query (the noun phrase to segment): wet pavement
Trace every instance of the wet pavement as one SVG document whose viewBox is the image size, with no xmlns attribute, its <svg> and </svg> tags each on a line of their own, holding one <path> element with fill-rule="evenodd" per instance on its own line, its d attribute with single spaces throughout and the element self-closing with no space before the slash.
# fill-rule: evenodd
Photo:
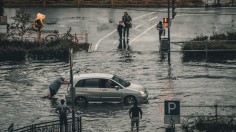
<svg viewBox="0 0 236 132">
<path fill-rule="evenodd" d="M 149 103 L 140 105 L 144 113 L 143 118 L 140 123 L 140 131 L 149 132 L 160 132 L 164 131 L 164 108 L 163 101 L 167 99 L 179 99 L 182 105 L 235 105 L 235 100 L 236 60 L 229 60 L 223 63 L 217 62 L 213 63 L 207 62 L 182 62 L 182 52 L 171 52 L 171 65 L 168 65 L 167 59 L 167 55 L 161 55 L 159 51 L 160 45 L 155 27 L 156 23 L 168 15 L 165 8 L 156 9 L 130 9 L 74 8 L 37 8 L 33 9 L 27 9 L 33 14 L 40 12 L 46 15 L 46 22 L 55 24 L 45 24 L 45 30 L 58 30 L 64 33 L 70 25 L 74 33 L 83 33 L 87 32 L 89 36 L 89 42 L 93 44 L 89 52 L 79 52 L 74 55 L 74 74 L 89 72 L 106 72 L 116 74 L 130 81 L 144 85 L 149 92 Z M 53 100 L 49 100 L 41 98 L 47 89 L 50 82 L 58 76 L 62 75 L 69 79 L 69 62 L 47 61 L 26 61 L 22 62 L 0 62 L 1 81 L 0 94 L 1 101 L 0 114 L 0 130 L 4 130 L 13 122 L 16 128 L 31 124 L 58 119 L 53 110 L 66 93 L 66 86 L 62 87 Z M 178 14 L 172 23 L 171 30 L 171 41 L 186 41 L 198 35 L 210 35 L 214 32 L 230 32 L 235 31 L 236 19 L 236 8 L 184 8 L 177 10 Z M 117 104 L 109 103 L 99 103 L 97 104 L 91 104 L 86 108 L 80 108 L 76 107 L 76 114 L 82 117 L 83 121 L 84 131 L 99 132 L 128 132 L 130 129 L 130 122 L 128 114 L 129 106 L 125 106 L 121 103 Z M 129 44 L 130 48 L 128 51 L 117 48 L 119 44 L 118 38 L 118 34 L 115 29 L 124 11 L 126 11 L 133 17 L 133 27 L 130 32 Z M 181 115 L 189 115 L 201 111 L 208 113 L 212 111 L 208 109 L 183 107 L 181 110 Z M 9 16 L 14 14 L 15 9 L 5 9 L 5 13 Z M 172 44 L 170 50 L 179 51 L 181 46 Z M 230 114 L 222 110 L 218 114 Z"/>
</svg>

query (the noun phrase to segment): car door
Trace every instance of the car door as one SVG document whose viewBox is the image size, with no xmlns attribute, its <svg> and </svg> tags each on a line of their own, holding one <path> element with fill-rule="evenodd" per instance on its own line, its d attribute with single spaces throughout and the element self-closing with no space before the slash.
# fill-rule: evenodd
<svg viewBox="0 0 236 132">
<path fill-rule="evenodd" d="M 107 102 L 116 101 L 122 101 L 123 96 L 123 92 L 122 92 L 123 90 L 117 83 L 111 80 L 107 79 L 102 79 L 100 80 L 101 82 L 101 101 Z M 109 83 L 111 84 L 108 84 Z"/>
<path fill-rule="evenodd" d="M 78 87 L 79 89 L 80 90 L 76 91 L 76 94 L 86 97 L 88 100 L 89 101 L 100 101 L 100 92 L 101 92 L 99 79 L 95 78 L 92 78 L 88 79 L 84 79 L 82 80 L 83 84 L 82 82 L 81 87 L 82 88 Z"/>
</svg>

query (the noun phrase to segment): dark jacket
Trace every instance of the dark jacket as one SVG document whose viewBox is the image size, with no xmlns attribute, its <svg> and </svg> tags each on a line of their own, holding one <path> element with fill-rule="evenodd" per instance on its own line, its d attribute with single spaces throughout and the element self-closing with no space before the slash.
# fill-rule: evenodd
<svg viewBox="0 0 236 132">
<path fill-rule="evenodd" d="M 70 112 L 71 112 L 70 108 L 66 105 L 65 104 L 61 104 L 59 105 L 58 105 L 55 111 L 57 113 L 60 115 L 65 115 Z"/>
<path fill-rule="evenodd" d="M 129 113 L 130 115 L 132 112 L 132 117 L 139 117 L 139 112 L 141 117 L 142 116 L 142 112 L 141 108 L 137 106 L 134 106 L 130 108 Z"/>
<path fill-rule="evenodd" d="M 122 31 L 124 27 L 122 24 L 120 24 L 117 26 L 117 30 L 119 33 L 122 32 Z"/>
<path fill-rule="evenodd" d="M 122 21 L 124 22 L 125 26 L 126 27 L 130 27 L 130 26 L 132 19 L 129 15 L 126 15 L 122 16 Z"/>
</svg>

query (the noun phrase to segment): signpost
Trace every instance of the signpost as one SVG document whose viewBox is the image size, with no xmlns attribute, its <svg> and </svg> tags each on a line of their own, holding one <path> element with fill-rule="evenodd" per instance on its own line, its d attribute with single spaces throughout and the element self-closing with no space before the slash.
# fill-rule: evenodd
<svg viewBox="0 0 236 132">
<path fill-rule="evenodd" d="M 170 124 L 172 122 L 175 124 L 180 124 L 180 101 L 176 100 L 165 100 L 164 103 L 165 114 L 164 119 L 164 123 L 166 124 Z"/>
</svg>

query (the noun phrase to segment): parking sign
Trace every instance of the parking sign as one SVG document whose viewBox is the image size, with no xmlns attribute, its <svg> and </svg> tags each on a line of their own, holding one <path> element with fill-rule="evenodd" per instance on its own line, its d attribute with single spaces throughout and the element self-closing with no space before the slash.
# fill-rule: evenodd
<svg viewBox="0 0 236 132">
<path fill-rule="evenodd" d="M 165 100 L 164 103 L 164 109 L 165 109 L 164 113 L 165 111 L 164 115 L 165 113 L 164 119 L 164 123 L 169 124 L 172 120 L 175 124 L 179 124 L 180 122 L 180 101 L 174 100 Z"/>
</svg>

